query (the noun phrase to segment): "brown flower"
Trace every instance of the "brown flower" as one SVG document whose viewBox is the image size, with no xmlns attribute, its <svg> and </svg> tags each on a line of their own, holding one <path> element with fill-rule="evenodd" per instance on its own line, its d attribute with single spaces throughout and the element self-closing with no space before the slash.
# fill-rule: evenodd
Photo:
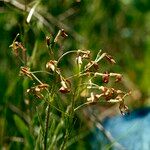
<svg viewBox="0 0 150 150">
<path fill-rule="evenodd" d="M 62 30 L 59 30 L 54 40 L 54 43 L 57 43 L 60 38 L 60 36 L 65 38 L 68 37 L 67 33 L 63 30 L 65 29 L 60 29 Z"/>
<path fill-rule="evenodd" d="M 85 70 L 88 71 L 94 71 L 92 70 L 96 71 L 100 68 L 99 67 L 98 63 L 94 61 L 90 61 L 85 67 Z"/>
<path fill-rule="evenodd" d="M 40 99 L 44 98 L 43 93 L 42 95 L 42 91 L 47 89 L 49 86 L 48 84 L 41 84 L 36 86 L 29 88 L 31 89 L 27 89 L 27 93 L 31 93 L 35 96 Z"/>
<path fill-rule="evenodd" d="M 121 114 L 124 115 L 131 113 L 129 111 L 129 110 L 128 106 L 124 104 L 124 101 L 121 101 L 119 105 L 119 109 Z"/>
<path fill-rule="evenodd" d="M 30 71 L 30 68 L 28 67 L 21 67 L 20 72 L 19 74 L 22 75 L 24 75 L 30 78 L 31 79 L 32 79 L 32 75 Z"/>
<path fill-rule="evenodd" d="M 105 57 L 111 64 L 115 64 L 116 63 L 112 56 L 107 54 L 106 53 Z"/>
<path fill-rule="evenodd" d="M 62 30 L 61 28 L 61 36 L 65 38 L 69 36 L 68 35 L 63 28 Z"/>
<path fill-rule="evenodd" d="M 57 61 L 53 60 L 50 60 L 48 63 L 47 61 L 46 68 L 51 70 L 54 71 L 56 70 L 57 66 Z"/>
<path fill-rule="evenodd" d="M 65 94 L 70 92 L 70 89 L 66 88 L 62 86 L 59 90 L 61 93 Z"/>
<path fill-rule="evenodd" d="M 116 76 L 115 82 L 120 82 L 122 79 L 122 75 L 120 74 L 116 74 L 115 78 Z"/>
<path fill-rule="evenodd" d="M 69 80 L 61 79 L 61 85 L 62 85 L 59 90 L 61 93 L 65 94 L 70 92 L 70 88 L 71 84 Z"/>
<path fill-rule="evenodd" d="M 50 46 L 50 37 L 48 36 L 46 36 L 46 42 L 47 46 Z"/>
<path fill-rule="evenodd" d="M 111 76 L 107 73 L 109 72 L 105 72 L 102 76 L 102 82 L 104 83 L 108 83 L 109 81 L 109 76 Z"/>
<path fill-rule="evenodd" d="M 77 56 L 80 56 L 84 59 L 89 59 L 90 57 L 90 53 L 92 53 L 88 50 L 78 50 L 77 52 Z"/>
</svg>

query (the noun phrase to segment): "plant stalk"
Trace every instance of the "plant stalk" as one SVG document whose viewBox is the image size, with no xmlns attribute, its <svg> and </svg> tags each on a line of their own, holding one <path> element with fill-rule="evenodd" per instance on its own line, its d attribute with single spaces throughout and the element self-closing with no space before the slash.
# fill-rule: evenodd
<svg viewBox="0 0 150 150">
<path fill-rule="evenodd" d="M 44 143 L 44 150 L 46 150 L 47 146 L 47 138 L 49 125 L 49 121 L 50 111 L 50 105 L 48 105 L 47 108 L 46 112 L 45 125 L 45 130 Z"/>
</svg>

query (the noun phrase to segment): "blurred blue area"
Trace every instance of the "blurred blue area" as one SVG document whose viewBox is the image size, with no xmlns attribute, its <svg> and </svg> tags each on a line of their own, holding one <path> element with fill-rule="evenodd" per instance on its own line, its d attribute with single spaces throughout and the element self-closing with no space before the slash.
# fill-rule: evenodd
<svg viewBox="0 0 150 150">
<path fill-rule="evenodd" d="M 141 108 L 143 109 L 139 109 L 132 112 L 131 113 L 130 115 L 122 116 L 121 115 L 110 118 L 105 119 L 103 123 L 105 129 L 110 132 L 115 141 L 120 144 L 127 150 L 150 150 L 150 108 Z M 118 148 L 115 148 L 114 143 L 111 144 L 103 134 L 102 134 L 97 128 L 95 132 L 96 136 L 96 137 L 93 144 L 92 143 L 92 147 L 94 150 L 101 149 L 111 149 L 118 150 Z M 99 143 L 100 142 L 103 144 L 99 145 Z"/>
</svg>

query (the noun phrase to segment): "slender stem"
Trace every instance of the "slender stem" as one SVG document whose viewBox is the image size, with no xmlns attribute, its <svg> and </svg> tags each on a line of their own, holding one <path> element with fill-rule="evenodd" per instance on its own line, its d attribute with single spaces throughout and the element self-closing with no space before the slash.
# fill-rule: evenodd
<svg viewBox="0 0 150 150">
<path fill-rule="evenodd" d="M 81 76 L 79 77 L 87 75 L 87 73 L 86 73 L 81 74 L 80 72 L 80 75 L 78 74 L 73 75 L 66 78 L 66 79 L 70 79 L 76 77 L 77 76 Z"/>
<path fill-rule="evenodd" d="M 49 150 L 53 149 L 53 145 L 55 144 L 57 136 L 60 130 L 64 123 L 62 119 L 61 119 L 56 128 L 55 129 L 53 137 L 51 141 L 51 144 L 50 144 L 48 149 L 51 149 Z"/>
<path fill-rule="evenodd" d="M 32 73 L 31 73 L 35 80 L 37 80 L 40 84 L 44 84 Z"/>
<path fill-rule="evenodd" d="M 59 63 L 62 58 L 66 55 L 70 53 L 76 53 L 78 51 L 76 50 L 71 50 L 73 51 L 68 51 L 62 55 L 60 57 L 57 62 L 57 65 Z"/>
<path fill-rule="evenodd" d="M 87 102 L 85 103 L 84 103 L 76 107 L 74 110 L 75 111 L 91 103 L 92 102 Z"/>
<path fill-rule="evenodd" d="M 32 71 L 31 73 L 35 74 L 38 73 L 45 73 L 51 75 L 52 75 L 52 74 L 46 71 L 41 71 L 43 70 L 39 71 Z"/>
<path fill-rule="evenodd" d="M 48 105 L 47 108 L 46 112 L 45 125 L 45 130 L 44 143 L 44 150 L 46 150 L 47 146 L 47 138 L 49 125 L 49 121 L 50 111 L 50 105 Z"/>
<path fill-rule="evenodd" d="M 48 103 L 49 105 L 56 109 L 56 110 L 69 117 L 72 117 L 70 115 L 64 112 L 55 106 L 53 105 L 49 102 Z"/>
</svg>

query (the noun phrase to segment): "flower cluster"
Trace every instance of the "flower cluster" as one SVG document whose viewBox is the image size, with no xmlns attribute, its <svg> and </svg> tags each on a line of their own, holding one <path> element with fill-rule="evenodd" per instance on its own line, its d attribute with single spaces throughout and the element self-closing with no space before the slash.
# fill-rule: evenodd
<svg viewBox="0 0 150 150">
<path fill-rule="evenodd" d="M 44 72 L 51 74 L 54 77 L 52 82 L 55 84 L 55 92 L 59 91 L 60 93 L 65 94 L 73 92 L 72 93 L 72 94 L 77 93 L 72 89 L 82 92 L 81 87 L 77 87 L 81 89 L 80 90 L 73 88 L 74 84 L 73 80 L 75 79 L 81 82 L 79 83 L 84 86 L 84 91 L 86 88 L 88 92 L 88 96 L 86 96 L 87 101 L 90 103 L 97 103 L 102 100 L 106 102 L 107 103 L 118 103 L 121 114 L 125 114 L 128 113 L 128 107 L 125 105 L 124 100 L 125 102 L 125 97 L 129 95 L 131 93 L 126 93 L 121 90 L 115 89 L 116 88 L 105 86 L 110 82 L 111 78 L 114 78 L 115 82 L 120 82 L 122 79 L 122 75 L 118 73 L 113 73 L 106 71 L 102 74 L 99 70 L 100 60 L 105 59 L 111 64 L 115 64 L 116 62 L 110 54 L 104 53 L 100 50 L 94 60 L 92 59 L 91 52 L 90 50 L 84 50 L 80 49 L 78 50 L 68 51 L 57 58 L 53 57 L 51 57 L 51 55 L 49 60 L 46 64 L 46 70 L 48 70 Z M 25 66 L 20 68 L 20 75 L 24 75 L 28 77 L 33 80 L 35 80 L 40 84 L 35 86 L 34 86 L 27 90 L 28 93 L 31 93 L 42 100 L 44 97 L 43 92 L 44 90 L 49 91 L 49 87 L 51 83 L 47 84 L 42 82 L 37 78 L 33 72 L 31 72 L 29 67 Z M 65 77 L 62 72 L 63 69 L 60 67 L 59 63 L 66 55 L 74 53 L 75 54 L 74 65 L 74 67 L 78 68 L 78 72 L 76 75 L 73 71 L 73 75 L 68 77 Z M 53 53 L 54 44 L 58 42 L 60 37 L 65 38 L 69 36 L 67 34 L 62 28 L 58 33 L 55 38 L 51 39 L 50 37 L 46 37 L 46 43 L 50 51 L 50 54 L 54 54 Z M 15 55 L 18 53 L 18 48 L 25 50 L 21 43 L 18 43 L 15 38 L 12 45 L 13 51 Z M 96 77 L 100 77 L 104 85 L 98 85 L 101 83 L 94 83 L 94 81 L 93 81 Z M 80 95 L 79 93 L 78 96 Z"/>
</svg>

